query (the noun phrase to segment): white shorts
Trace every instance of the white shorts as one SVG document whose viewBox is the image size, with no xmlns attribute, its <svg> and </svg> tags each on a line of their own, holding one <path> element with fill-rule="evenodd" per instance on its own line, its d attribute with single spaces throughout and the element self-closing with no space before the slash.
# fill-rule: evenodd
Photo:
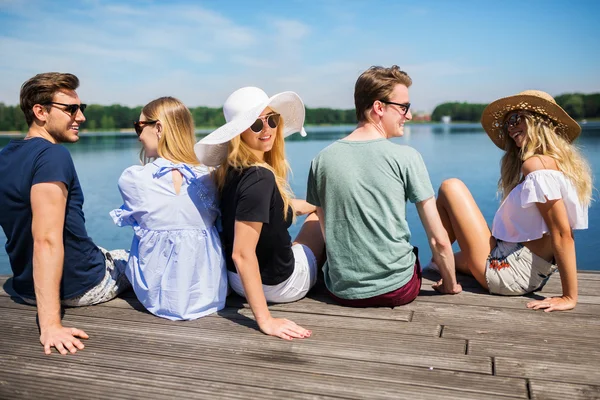
<svg viewBox="0 0 600 400">
<path fill-rule="evenodd" d="M 305 297 L 309 290 L 315 285 L 317 278 L 317 262 L 315 257 L 308 245 L 296 244 L 292 246 L 295 262 L 293 274 L 285 281 L 276 285 L 262 285 L 267 302 L 276 303 L 282 303 L 293 302 Z M 244 289 L 239 275 L 235 272 L 228 271 L 228 279 L 232 289 L 240 296 L 245 297 Z"/>
</svg>

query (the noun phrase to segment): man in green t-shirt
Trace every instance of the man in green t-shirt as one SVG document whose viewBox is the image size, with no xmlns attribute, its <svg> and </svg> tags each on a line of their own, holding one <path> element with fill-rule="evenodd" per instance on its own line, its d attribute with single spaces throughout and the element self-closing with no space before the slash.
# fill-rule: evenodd
<svg viewBox="0 0 600 400">
<path fill-rule="evenodd" d="M 373 67 L 361 74 L 356 83 L 354 94 L 358 126 L 350 135 L 333 143 L 318 154 L 312 162 L 308 180 L 307 201 L 316 206 L 326 243 L 327 261 L 323 268 L 326 287 L 338 303 L 351 306 L 395 306 L 410 303 L 418 295 L 421 284 L 421 272 L 416 250 L 410 243 L 410 230 L 406 220 L 406 200 L 415 203 L 429 240 L 434 262 L 439 266 L 442 280 L 433 287 L 443 293 L 459 293 L 462 289 L 456 280 L 452 247 L 437 210 L 433 189 L 427 171 L 420 154 L 413 148 L 392 143 L 386 139 L 402 136 L 405 122 L 411 119 L 408 87 L 412 84 L 412 79 L 395 65 L 390 68 Z"/>
</svg>

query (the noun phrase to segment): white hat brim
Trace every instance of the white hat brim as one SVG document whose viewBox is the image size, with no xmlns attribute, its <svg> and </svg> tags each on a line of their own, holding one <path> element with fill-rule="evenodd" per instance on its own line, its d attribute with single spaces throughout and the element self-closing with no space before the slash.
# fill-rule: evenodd
<svg viewBox="0 0 600 400">
<path fill-rule="evenodd" d="M 201 163 L 208 166 L 218 166 L 224 161 L 227 155 L 228 142 L 235 137 L 239 135 L 247 129 L 253 124 L 263 111 L 267 107 L 280 114 L 284 122 L 283 136 L 286 137 L 294 133 L 298 132 L 303 136 L 307 136 L 303 126 L 305 118 L 305 108 L 303 102 L 295 92 L 288 91 L 274 95 L 267 100 L 240 114 L 199 141 L 194 147 L 195 154 Z"/>
</svg>

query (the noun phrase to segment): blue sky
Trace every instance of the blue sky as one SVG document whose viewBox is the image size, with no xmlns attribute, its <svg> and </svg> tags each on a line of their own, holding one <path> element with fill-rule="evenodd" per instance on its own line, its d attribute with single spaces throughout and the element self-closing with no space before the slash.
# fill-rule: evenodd
<svg viewBox="0 0 600 400">
<path fill-rule="evenodd" d="M 460 1 L 349 0 L 225 1 L 36 1 L 0 0 L 0 103 L 17 104 L 21 84 L 36 73 L 50 71 L 73 72 L 81 79 L 80 96 L 86 103 L 142 105 L 159 96 L 171 95 L 179 98 L 189 106 L 220 106 L 230 93 L 240 87 L 250 85 L 262 87 L 269 95 L 289 89 L 298 92 L 308 107 L 352 108 L 354 83 L 361 72 L 372 65 L 400 65 L 414 80 L 409 94 L 415 110 L 430 111 L 438 104 L 447 101 L 486 102 L 527 89 L 540 89 L 556 95 L 568 92 L 600 92 L 600 0 L 545 1 Z"/>
</svg>

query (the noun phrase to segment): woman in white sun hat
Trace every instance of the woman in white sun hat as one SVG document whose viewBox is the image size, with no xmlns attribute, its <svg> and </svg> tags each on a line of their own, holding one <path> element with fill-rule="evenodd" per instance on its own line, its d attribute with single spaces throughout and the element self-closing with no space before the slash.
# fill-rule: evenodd
<svg viewBox="0 0 600 400">
<path fill-rule="evenodd" d="M 587 213 L 592 191 L 591 171 L 587 163 L 572 144 L 582 129 L 546 92 L 529 90 L 513 96 L 499 99 L 487 106 L 483 113 L 481 124 L 495 145 L 505 151 L 501 164 L 499 187 L 503 200 L 495 216 L 491 233 L 470 192 L 460 180 L 452 179 L 442 182 L 437 203 L 444 224 L 452 241 L 457 240 L 461 251 L 455 255 L 457 270 L 473 275 L 482 286 L 494 294 L 507 295 L 521 295 L 541 289 L 554 271 L 559 270 L 562 287 L 562 296 L 532 301 L 527 304 L 528 308 L 550 311 L 575 308 L 578 296 L 576 258 L 572 229 L 587 229 L 588 223 Z"/>
<path fill-rule="evenodd" d="M 231 94 L 223 106 L 226 123 L 196 144 L 195 153 L 202 164 L 217 167 L 214 176 L 220 195 L 222 222 L 221 238 L 226 257 L 230 285 L 236 293 L 247 298 L 260 329 L 266 334 L 288 339 L 309 337 L 311 332 L 286 319 L 272 318 L 266 302 L 280 303 L 296 301 L 304 297 L 316 281 L 318 268 L 323 263 L 324 241 L 314 207 L 302 200 L 294 199 L 287 180 L 289 166 L 285 158 L 284 137 L 297 132 L 306 136 L 303 126 L 305 114 L 304 104 L 295 92 L 285 92 L 269 97 L 258 87 L 244 87 Z M 287 230 L 295 215 L 309 214 L 293 244 Z"/>
</svg>

